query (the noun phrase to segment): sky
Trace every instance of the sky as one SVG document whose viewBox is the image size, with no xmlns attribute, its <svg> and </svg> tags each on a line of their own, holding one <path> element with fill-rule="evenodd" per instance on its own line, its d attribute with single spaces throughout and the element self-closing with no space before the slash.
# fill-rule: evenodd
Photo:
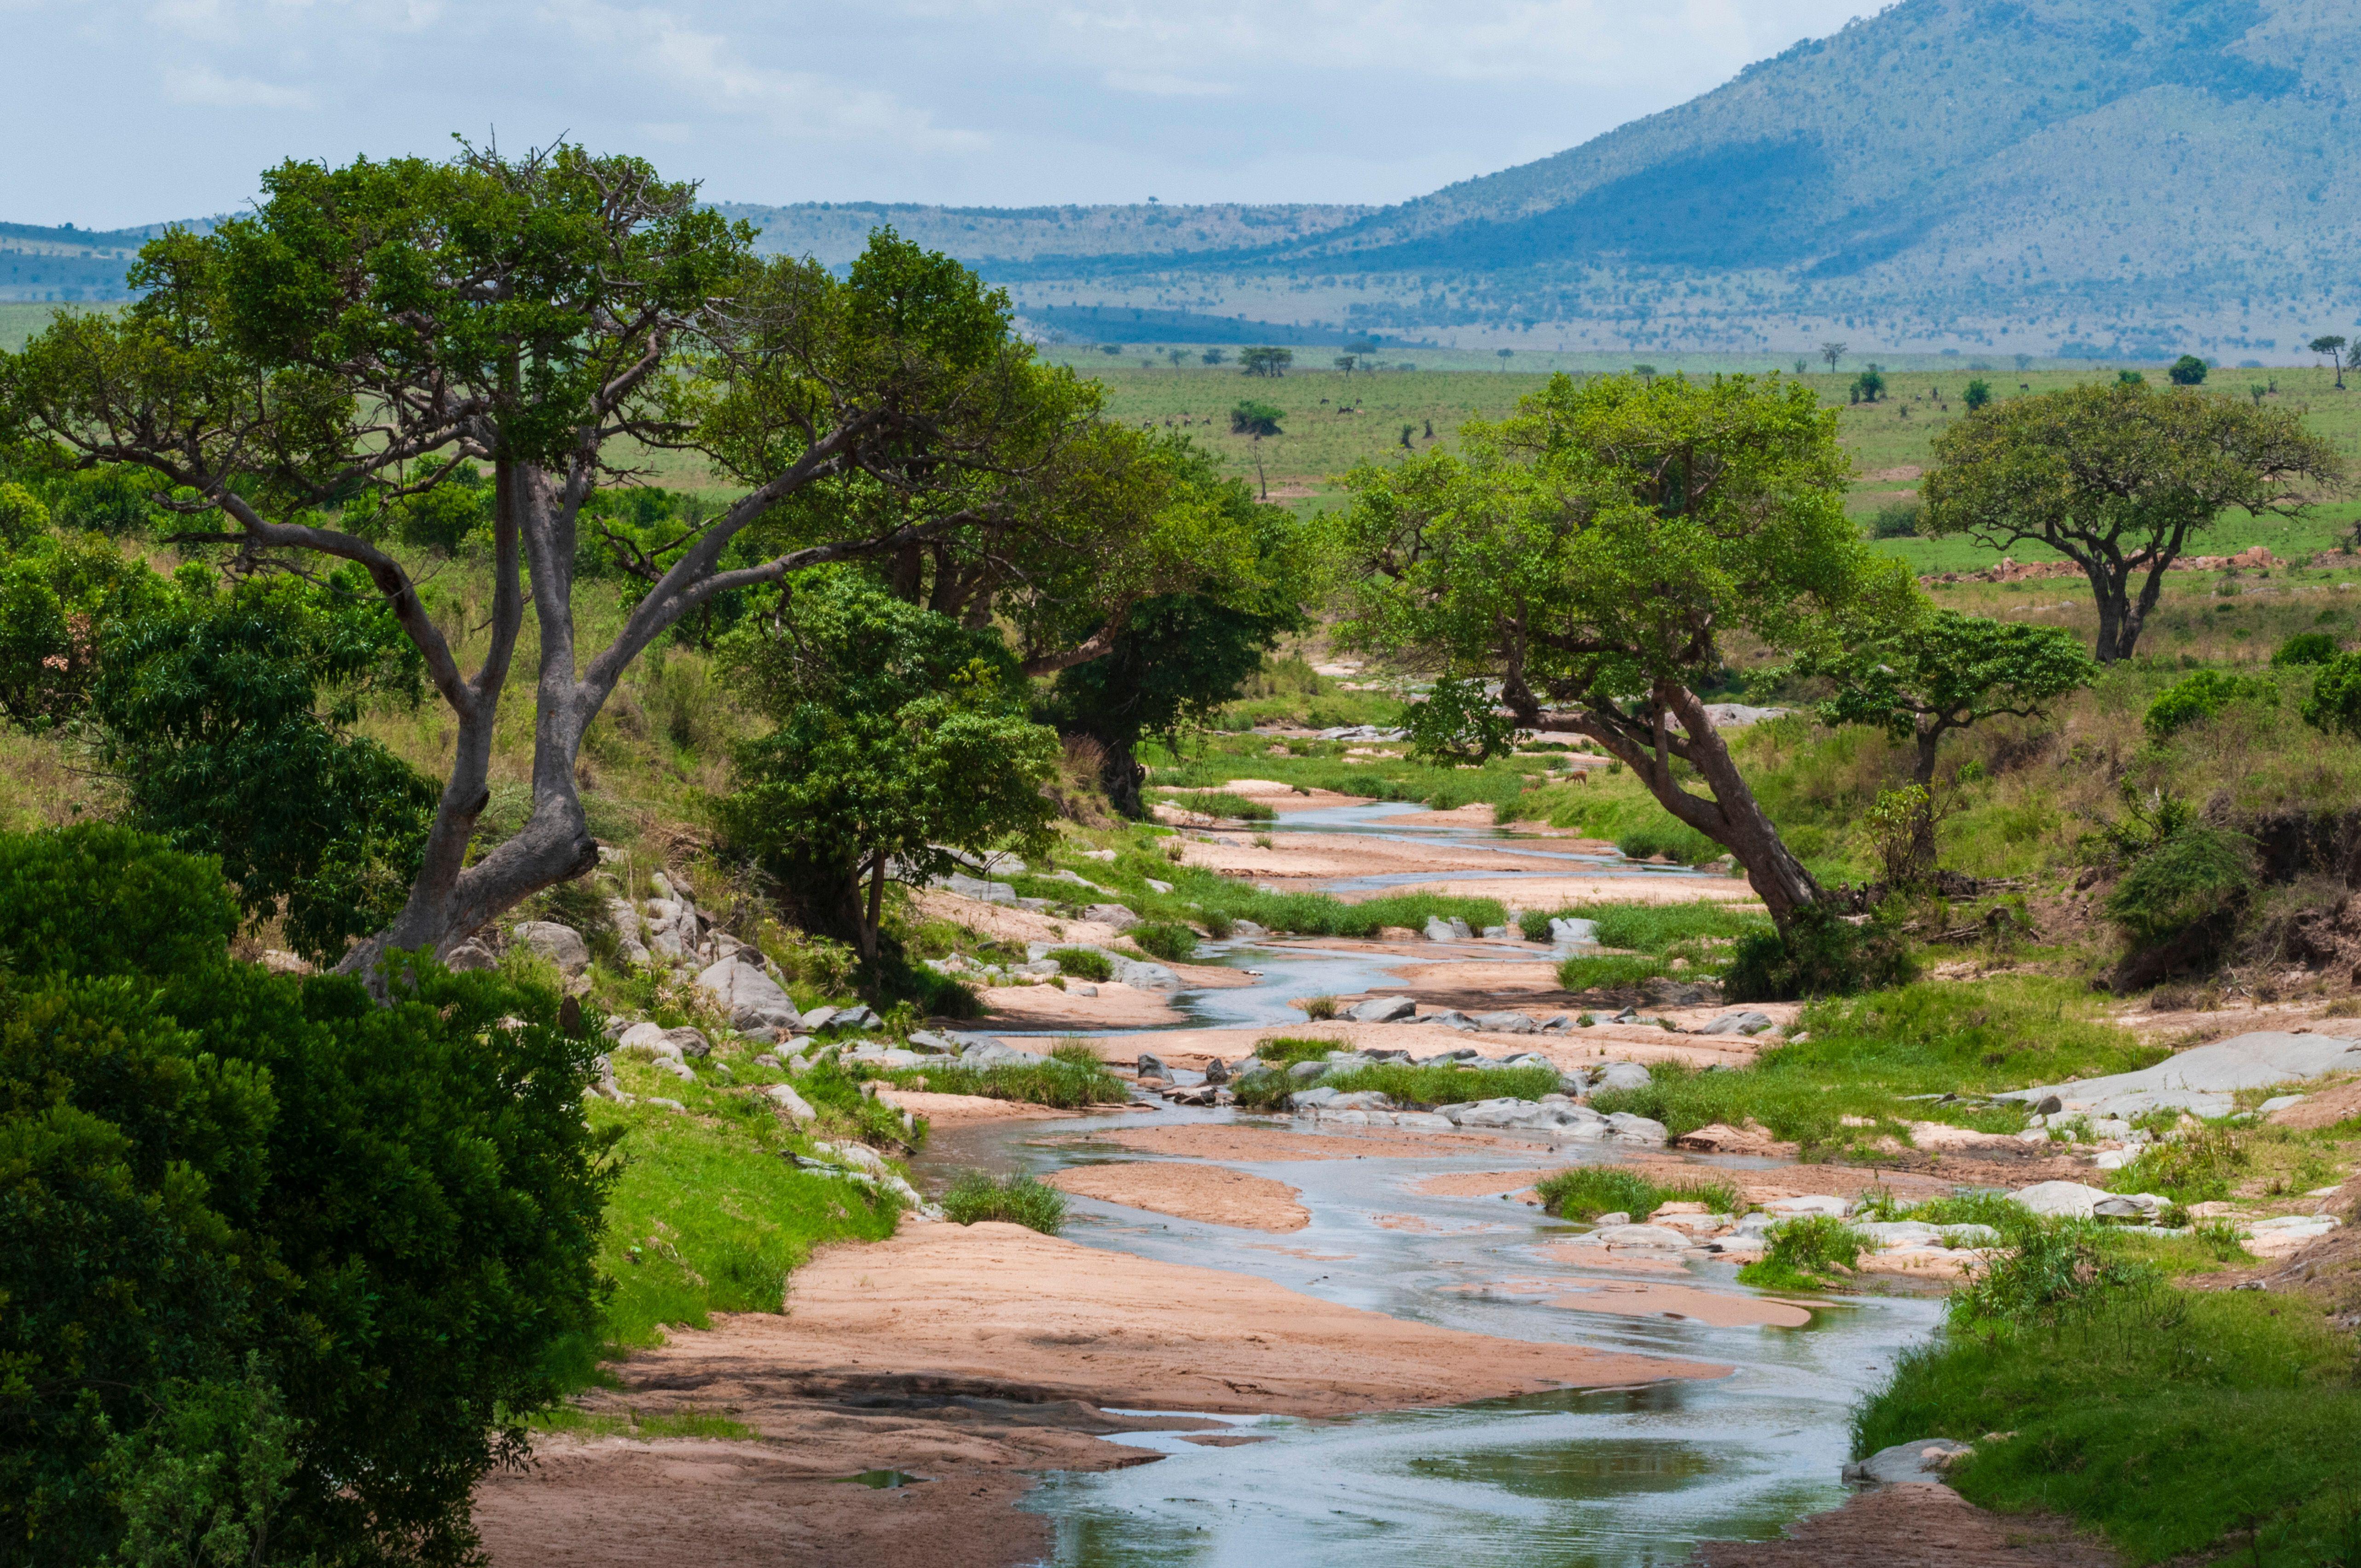
<svg viewBox="0 0 2361 1568">
<path fill-rule="evenodd" d="M 0 220 L 106 228 L 236 210 L 252 199 L 258 170 L 280 159 L 446 153 L 453 132 L 514 148 L 566 137 L 598 150 L 636 152 L 722 201 L 878 200 L 976 205 L 1140 202 L 1393 202 L 1549 154 L 1710 89 L 1746 65 L 1875 8 L 1875 0 L 680 0 L 663 5 L 568 0 L 0 0 L 12 68 L 0 104 Z"/>
</svg>

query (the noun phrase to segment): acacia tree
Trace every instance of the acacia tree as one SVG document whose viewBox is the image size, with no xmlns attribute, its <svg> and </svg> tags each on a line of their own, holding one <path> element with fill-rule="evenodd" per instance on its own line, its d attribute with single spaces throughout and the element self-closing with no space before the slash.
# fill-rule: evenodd
<svg viewBox="0 0 2361 1568">
<path fill-rule="evenodd" d="M 2159 392 L 2140 384 L 2089 384 L 2008 401 L 1956 423 L 1935 442 L 1936 466 L 1923 484 L 1925 527 L 1933 534 L 1964 533 L 1994 549 L 2039 542 L 2076 563 L 2092 587 L 2100 617 L 2095 655 L 2103 663 L 2127 658 L 2160 595 L 2164 575 L 2192 537 L 2228 509 L 2292 517 L 2303 509 L 2290 488 L 2297 481 L 2331 485 L 2343 471 L 2333 446 L 2303 428 L 2300 416 L 2178 388 Z M 2144 576 L 2136 598 L 2130 585 L 2135 575 Z"/>
<path fill-rule="evenodd" d="M 2058 628 L 2004 623 L 1937 609 L 1874 637 L 1846 640 L 1835 649 L 1798 662 L 1796 673 L 1829 678 L 1837 690 L 1819 708 L 1827 723 L 1872 725 L 1915 744 L 1914 781 L 1924 789 L 1933 784 L 1939 742 L 1944 735 L 1998 716 L 2037 717 L 2059 696 L 2090 684 L 2097 669 L 2070 633 Z"/>
<path fill-rule="evenodd" d="M 1842 513 L 1849 463 L 1836 444 L 1835 416 L 1803 385 L 1731 376 L 1703 383 L 1599 377 L 1578 386 L 1561 374 L 1503 423 L 1464 428 L 1465 456 L 1433 455 L 1354 471 L 1343 546 L 1362 575 L 1345 631 L 1355 645 L 1419 661 L 1453 675 L 1498 678 L 1503 706 L 1525 728 L 1551 720 L 1586 735 L 1631 769 L 1668 813 L 1730 850 L 1784 932 L 1820 892 L 1749 788 L 1693 685 L 1723 666 L 1723 639 L 1735 630 L 1802 653 L 1831 647 L 1840 620 L 1900 619 L 1917 602 L 1902 568 L 1870 553 Z"/>
<path fill-rule="evenodd" d="M 574 774 L 582 737 L 633 660 L 683 617 L 723 594 L 783 585 L 793 571 L 840 559 L 873 562 L 904 596 L 978 625 L 1000 617 L 1017 630 L 1028 670 L 1049 671 L 1104 651 L 1131 603 L 1196 565 L 1198 540 L 1162 530 L 1171 485 L 1144 440 L 1101 419 L 1095 389 L 1041 363 L 1010 333 L 1008 302 L 956 265 L 882 233 L 841 280 L 811 260 L 752 258 L 750 236 L 640 161 L 561 148 L 515 159 L 469 148 L 452 160 L 283 166 L 268 174 L 260 209 L 203 237 L 177 231 L 146 247 L 131 279 L 143 296 L 122 314 L 64 316 L 0 367 L 0 394 L 13 426 L 83 466 L 136 464 L 154 474 L 175 509 L 219 520 L 203 537 L 235 543 L 254 569 L 325 556 L 359 565 L 422 655 L 428 681 L 454 715 L 455 748 L 418 874 L 398 917 L 346 953 L 344 968 L 368 972 L 388 948 L 449 950 L 504 909 L 597 863 Z M 598 487 L 629 481 L 650 446 L 701 454 L 737 494 L 678 541 L 603 648 L 578 648 L 574 598 L 579 515 Z M 471 461 L 490 465 L 493 595 L 480 663 L 472 674 L 423 606 L 408 564 L 339 520 L 347 504 L 383 506 L 429 492 Z M 529 604 L 537 633 L 531 814 L 516 835 L 471 857 L 500 717 Z M 1095 647 L 1040 643 L 1067 594 L 1104 608 Z"/>
</svg>

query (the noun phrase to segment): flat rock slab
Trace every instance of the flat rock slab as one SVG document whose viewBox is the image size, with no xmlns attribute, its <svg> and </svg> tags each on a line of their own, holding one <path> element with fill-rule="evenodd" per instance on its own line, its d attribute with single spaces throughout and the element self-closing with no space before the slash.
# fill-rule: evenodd
<svg viewBox="0 0 2361 1568">
<path fill-rule="evenodd" d="M 2234 1108 L 2234 1091 L 2295 1082 L 2339 1071 L 2361 1071 L 2361 1041 L 2327 1035 L 2268 1031 L 2246 1034 L 2181 1052 L 2147 1069 L 2076 1082 L 2029 1089 L 1998 1096 L 2037 1104 L 2047 1096 L 2057 1095 L 2068 1111 L 2128 1118 L 2158 1109 L 2187 1110 L 2205 1118 L 2228 1114 Z"/>
<path fill-rule="evenodd" d="M 1173 1161 L 1115 1163 L 1065 1168 L 1047 1178 L 1048 1183 L 1066 1192 L 1119 1205 L 1213 1224 L 1281 1234 L 1301 1230 L 1309 1223 L 1309 1212 L 1298 1201 L 1299 1190 L 1271 1179 L 1215 1166 Z"/>
<path fill-rule="evenodd" d="M 1767 1298 L 1739 1295 L 1668 1283 L 1626 1283 L 1607 1281 L 1550 1299 L 1545 1305 L 1566 1310 L 1634 1317 L 1663 1317 L 1719 1327 L 1766 1326 L 1798 1328 L 1809 1325 L 1812 1313 L 1801 1306 Z"/>
<path fill-rule="evenodd" d="M 1778 1541 L 1702 1542 L 1689 1560 L 1690 1568 L 2115 1568 L 2119 1558 L 2066 1520 L 2037 1515 L 1998 1515 L 1975 1508 L 1946 1486 L 1919 1482 L 1881 1487 L 1856 1497 L 1841 1508 L 1804 1519 Z"/>
</svg>

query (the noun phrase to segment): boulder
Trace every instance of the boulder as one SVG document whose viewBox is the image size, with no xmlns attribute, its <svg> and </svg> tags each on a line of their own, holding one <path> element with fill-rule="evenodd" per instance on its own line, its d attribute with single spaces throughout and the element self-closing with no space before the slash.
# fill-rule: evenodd
<svg viewBox="0 0 2361 1568">
<path fill-rule="evenodd" d="M 790 1086 L 785 1084 L 773 1084 L 760 1091 L 763 1097 L 773 1102 L 780 1112 L 795 1123 L 803 1124 L 816 1121 L 818 1113 Z"/>
<path fill-rule="evenodd" d="M 1815 1215 L 1842 1219 L 1850 1211 L 1850 1205 L 1846 1199 L 1828 1195 L 1807 1194 L 1772 1199 L 1763 1205 L 1774 1219 L 1786 1219 Z"/>
<path fill-rule="evenodd" d="M 1477 1027 L 1473 1020 L 1456 1010 L 1445 1010 L 1441 1012 L 1426 1014 L 1420 1018 L 1419 1022 L 1441 1025 L 1462 1032 L 1472 1032 Z M 1471 1056 L 1477 1054 L 1471 1051 L 1466 1054 Z"/>
<path fill-rule="evenodd" d="M 1843 1467 L 1842 1479 L 1849 1484 L 1868 1486 L 1912 1483 L 1938 1483 L 1946 1467 L 1960 1457 L 1972 1453 L 1972 1445 L 1949 1439 L 1928 1439 L 1891 1446 Z"/>
<path fill-rule="evenodd" d="M 950 1038 L 931 1031 L 921 1030 L 912 1032 L 907 1040 L 910 1048 L 935 1054 L 956 1055 L 961 1047 Z"/>
<path fill-rule="evenodd" d="M 1473 1047 L 1463 1047 L 1446 1050 L 1421 1058 L 1417 1058 L 1416 1065 L 1424 1066 L 1445 1065 L 1477 1062 L 1483 1060 L 1481 1052 Z"/>
<path fill-rule="evenodd" d="M 1038 1066 L 1048 1059 L 1045 1056 L 1007 1046 L 995 1040 L 968 1045 L 961 1053 L 960 1061 L 962 1066 L 982 1069 L 1008 1066 Z"/>
<path fill-rule="evenodd" d="M 472 939 L 460 944 L 450 952 L 445 960 L 445 967 L 454 972 L 488 971 L 497 969 L 499 960 L 491 949 L 479 941 Z"/>
<path fill-rule="evenodd" d="M 1142 1080 L 1154 1079 L 1166 1079 L 1170 1077 L 1169 1069 L 1159 1058 L 1150 1053 L 1139 1053 L 1136 1066 L 1137 1076 Z"/>
<path fill-rule="evenodd" d="M 829 1026 L 837 1028 L 873 1029 L 882 1027 L 884 1022 L 873 1010 L 863 1004 L 856 1004 L 852 1007 L 837 1012 L 829 1021 Z"/>
<path fill-rule="evenodd" d="M 2012 1199 L 2036 1214 L 2047 1217 L 2092 1218 L 2099 1205 L 2114 1196 L 2099 1189 L 2081 1183 L 2063 1180 L 2053 1180 L 2032 1185 L 2011 1193 Z"/>
<path fill-rule="evenodd" d="M 1879 1250 L 1888 1250 L 1898 1247 L 1947 1245 L 1941 1229 L 1927 1223 L 1904 1220 L 1900 1221 L 1855 1223 L 1851 1228 L 1873 1242 Z"/>
<path fill-rule="evenodd" d="M 2098 1201 L 2092 1207 L 2092 1217 L 2117 1220 L 2153 1219 L 2171 1203 L 2169 1199 L 2154 1194 L 2130 1194 L 2126 1195 L 2112 1195 Z"/>
<path fill-rule="evenodd" d="M 663 1041 L 674 1049 L 661 1053 L 690 1058 L 703 1058 L 709 1056 L 711 1048 L 710 1042 L 702 1032 L 693 1027 L 683 1026 L 663 1031 Z"/>
<path fill-rule="evenodd" d="M 589 966 L 590 955 L 585 938 L 572 927 L 550 921 L 529 921 L 519 924 L 514 929 L 514 938 L 549 960 L 569 978 L 579 974 Z"/>
<path fill-rule="evenodd" d="M 1126 906 L 1116 903 L 1093 903 L 1083 907 L 1082 913 L 1084 919 L 1111 927 L 1119 931 L 1126 930 L 1141 923 L 1140 917 Z"/>
<path fill-rule="evenodd" d="M 1339 1111 L 1390 1111 L 1396 1103 L 1385 1093 L 1376 1091 L 1361 1091 L 1341 1093 L 1327 1090 L 1328 1098 L 1322 1103 L 1322 1108 Z"/>
<path fill-rule="evenodd" d="M 669 1047 L 664 1029 L 652 1022 L 641 1021 L 629 1025 L 615 1037 L 615 1048 L 623 1049 L 637 1047 L 649 1049 L 663 1054 L 676 1047 Z"/>
<path fill-rule="evenodd" d="M 1578 1026 L 1571 1015 L 1561 1013 L 1551 1016 L 1539 1025 L 1540 1032 L 1546 1034 L 1570 1034 Z"/>
<path fill-rule="evenodd" d="M 1597 923 L 1588 919 L 1556 917 L 1549 921 L 1549 935 L 1552 945 L 1562 947 L 1598 944 Z"/>
<path fill-rule="evenodd" d="M 2260 1031 L 2187 1049 L 2145 1069 L 2076 1082 L 2016 1091 L 1997 1097 L 2027 1102 L 2038 1111 L 2054 1099 L 2061 1109 L 2130 1118 L 2158 1109 L 2183 1110 L 2209 1119 L 2232 1113 L 2236 1091 L 2278 1087 L 2331 1073 L 2361 1071 L 2361 1041 L 2328 1034 Z"/>
<path fill-rule="evenodd" d="M 1290 1064 L 1286 1070 L 1289 1078 L 1292 1080 L 1300 1082 L 1310 1082 L 1323 1076 L 1327 1070 L 1328 1065 L 1325 1061 L 1312 1060 L 1303 1060 Z"/>
<path fill-rule="evenodd" d="M 1457 934 L 1453 928 L 1451 924 L 1438 916 L 1430 916 L 1423 928 L 1423 934 L 1427 940 L 1449 942 L 1457 939 Z"/>
<path fill-rule="evenodd" d="M 1614 1113 L 1604 1117 L 1609 1135 L 1615 1141 L 1662 1147 L 1668 1140 L 1668 1131 L 1662 1123 L 1630 1113 Z"/>
<path fill-rule="evenodd" d="M 1635 1062 L 1619 1061 L 1607 1063 L 1596 1070 L 1593 1080 L 1595 1091 L 1630 1091 L 1647 1087 L 1653 1080 L 1649 1068 Z"/>
<path fill-rule="evenodd" d="M 1636 1223 L 1627 1223 L 1612 1226 L 1603 1225 L 1592 1234 L 1592 1240 L 1612 1250 L 1676 1250 L 1692 1245 L 1692 1239 L 1684 1233 L 1668 1227 Z"/>
<path fill-rule="evenodd" d="M 1773 1020 L 1768 1015 L 1758 1011 L 1746 1010 L 1723 1014 L 1696 1030 L 1697 1034 L 1705 1036 L 1753 1035 L 1773 1027 Z"/>
<path fill-rule="evenodd" d="M 1206 1084 L 1217 1086 L 1227 1084 L 1231 1080 L 1231 1073 L 1225 1059 L 1215 1056 L 1208 1062 L 1204 1074 Z"/>
<path fill-rule="evenodd" d="M 815 1033 L 830 1026 L 836 1020 L 840 1010 L 830 1006 L 823 1005 L 811 1009 L 802 1014 L 800 1026 L 805 1031 Z"/>
<path fill-rule="evenodd" d="M 1180 990 L 1184 983 L 1172 969 L 1161 963 L 1134 959 L 1119 954 L 1109 954 L 1113 980 L 1136 990 L 1170 992 Z"/>
<path fill-rule="evenodd" d="M 697 974 L 695 982 L 728 1014 L 734 1027 L 745 1032 L 760 1028 L 792 1029 L 801 1025 L 801 1017 L 787 992 L 758 966 L 760 955 L 751 948 L 741 948 L 739 953 L 711 965 Z M 745 961 L 750 953 L 756 962 Z"/>
<path fill-rule="evenodd" d="M 1416 1005 L 1411 998 L 1405 996 L 1370 997 L 1353 1006 L 1345 1016 L 1355 1022 L 1383 1024 L 1407 1020 L 1415 1016 Z"/>
<path fill-rule="evenodd" d="M 1523 1014 L 1503 1010 L 1485 1013 L 1476 1015 L 1473 1021 L 1477 1030 L 1484 1032 L 1524 1035 L 1537 1032 L 1538 1025 L 1532 1019 Z"/>
<path fill-rule="evenodd" d="M 1269 934 L 1268 929 L 1250 920 L 1240 919 L 1233 922 L 1233 935 L 1237 938 L 1253 939 L 1265 938 Z M 1160 886 L 1159 891 L 1170 891 L 1169 886 Z"/>
</svg>

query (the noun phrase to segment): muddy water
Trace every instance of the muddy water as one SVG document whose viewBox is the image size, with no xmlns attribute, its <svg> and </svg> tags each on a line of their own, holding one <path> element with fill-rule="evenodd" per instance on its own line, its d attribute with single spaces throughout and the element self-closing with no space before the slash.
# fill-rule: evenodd
<svg viewBox="0 0 2361 1568">
<path fill-rule="evenodd" d="M 1293 1234 L 1264 1236 L 1075 1198 L 1066 1235 L 1082 1244 L 1253 1274 L 1345 1304 L 1470 1332 L 1726 1364 L 1729 1376 L 1325 1422 L 1262 1418 L 1239 1422 L 1235 1446 L 1207 1446 L 1176 1434 L 1124 1437 L 1168 1454 L 1159 1463 L 1102 1474 L 1050 1475 L 1027 1503 L 1054 1521 L 1059 1568 L 1222 1567 L 1590 1565 L 1607 1568 L 1680 1563 L 1697 1540 L 1773 1537 L 1795 1519 L 1838 1503 L 1850 1405 L 1934 1326 L 1940 1304 L 1913 1298 L 1806 1299 L 1813 1319 L 1805 1328 L 1712 1327 L 1690 1318 L 1612 1316 L 1551 1304 L 1585 1282 L 1619 1277 L 1610 1271 L 1576 1268 L 1540 1249 L 1579 1230 L 1513 1200 L 1424 1196 L 1414 1189 L 1442 1172 L 1510 1170 L 1616 1157 L 1593 1145 L 1557 1150 L 1540 1143 L 1483 1154 L 1236 1165 L 1299 1189 L 1312 1222 Z M 1196 1024 L 1267 1025 L 1300 1018 L 1286 997 L 1356 992 L 1393 979 L 1401 957 L 1231 943 L 1214 959 L 1264 971 L 1255 985 L 1182 997 Z M 1043 1172 L 1069 1164 L 1137 1156 L 1081 1141 L 1105 1121 L 947 1130 L 924 1163 Z M 1389 829 L 1383 819 L 1415 808 L 1378 806 L 1290 815 L 1284 828 L 1493 843 L 1636 875 L 1669 875 L 1469 829 Z M 1744 1295 L 1731 1265 L 1696 1261 L 1646 1278 Z M 1233 1113 L 1165 1110 L 1126 1116 L 1125 1126 L 1235 1120 Z M 1439 950 L 1455 962 L 1482 955 L 1482 943 Z M 1534 956 L 1529 948 L 1495 949 L 1502 959 Z"/>
</svg>

